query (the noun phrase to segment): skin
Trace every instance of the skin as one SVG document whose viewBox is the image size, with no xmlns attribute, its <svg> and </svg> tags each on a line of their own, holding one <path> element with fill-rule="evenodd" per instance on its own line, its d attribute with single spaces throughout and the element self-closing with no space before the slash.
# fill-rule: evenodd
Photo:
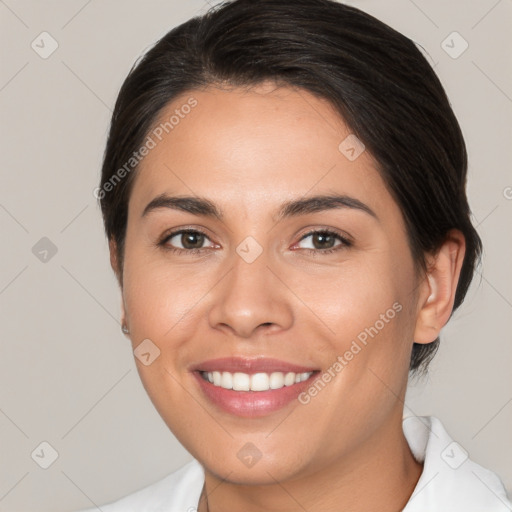
<svg viewBox="0 0 512 512">
<path fill-rule="evenodd" d="M 265 83 L 248 90 L 211 88 L 187 93 L 170 104 L 161 115 L 165 120 L 193 94 L 199 104 L 145 157 L 139 168 L 130 197 L 122 282 L 122 315 L 130 330 L 133 349 L 148 337 L 162 352 L 148 367 L 135 359 L 141 380 L 161 417 L 184 446 L 205 467 L 205 487 L 198 511 L 211 510 L 278 511 L 399 511 L 407 502 L 423 469 L 412 457 L 401 426 L 412 344 L 433 342 L 450 315 L 465 248 L 463 235 L 453 230 L 437 254 L 428 255 L 428 275 L 418 271 L 411 256 L 401 211 L 389 193 L 368 150 L 351 162 L 337 147 L 351 132 L 328 102 L 303 91 Z M 203 360 L 231 356 L 265 356 L 326 370 L 348 349 L 357 335 L 374 324 L 396 302 L 403 308 L 306 406 L 294 401 L 283 409 L 260 418 L 242 418 L 222 411 L 204 397 L 189 368 Z M 343 193 L 368 205 L 378 218 L 356 209 L 338 208 L 275 221 L 274 216 L 283 202 L 315 194 Z M 142 217 L 145 206 L 160 193 L 206 197 L 225 213 L 221 220 L 161 207 Z M 201 254 L 167 252 L 158 242 L 168 230 L 185 227 L 206 232 Z M 314 235 L 301 239 L 308 231 L 334 228 L 354 243 L 326 255 Z M 254 262 L 248 263 L 235 252 L 238 245 L 251 235 L 264 251 Z M 244 444 L 253 443 L 263 456 L 249 469 L 236 456 Z M 112 267 L 120 276 L 114 241 L 110 243 Z M 177 235 L 166 246 L 186 247 L 187 240 Z"/>
</svg>

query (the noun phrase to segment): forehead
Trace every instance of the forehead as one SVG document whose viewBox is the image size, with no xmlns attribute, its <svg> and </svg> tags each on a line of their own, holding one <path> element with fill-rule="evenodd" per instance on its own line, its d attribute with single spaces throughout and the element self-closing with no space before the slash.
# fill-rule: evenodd
<svg viewBox="0 0 512 512">
<path fill-rule="evenodd" d="M 148 136 L 152 138 L 154 146 L 143 159 L 138 170 L 132 195 L 138 210 L 143 209 L 146 203 L 162 192 L 205 196 L 221 202 L 243 202 L 246 208 L 268 201 L 268 205 L 311 193 L 341 192 L 375 197 L 371 201 L 378 203 L 386 199 L 385 187 L 372 156 L 365 150 L 357 157 L 362 147 L 330 103 L 304 90 L 265 83 L 248 89 L 234 88 L 225 89 L 211 88 L 190 91 L 177 98 L 163 109 Z"/>
</svg>

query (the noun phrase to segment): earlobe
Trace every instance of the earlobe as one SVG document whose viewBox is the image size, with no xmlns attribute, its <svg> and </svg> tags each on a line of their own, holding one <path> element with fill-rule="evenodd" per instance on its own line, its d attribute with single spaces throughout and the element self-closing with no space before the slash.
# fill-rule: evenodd
<svg viewBox="0 0 512 512">
<path fill-rule="evenodd" d="M 448 321 L 452 312 L 459 278 L 465 252 L 465 240 L 463 234 L 457 230 L 452 230 L 448 234 L 444 243 L 431 259 L 427 273 L 420 289 L 417 319 L 414 337 L 414 343 L 427 344 L 432 342 L 439 336 L 441 329 Z"/>
</svg>

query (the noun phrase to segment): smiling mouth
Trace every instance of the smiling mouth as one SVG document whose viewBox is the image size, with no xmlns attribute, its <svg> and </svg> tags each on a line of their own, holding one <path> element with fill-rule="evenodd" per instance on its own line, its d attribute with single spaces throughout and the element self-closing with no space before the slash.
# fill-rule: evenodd
<svg viewBox="0 0 512 512">
<path fill-rule="evenodd" d="M 289 387 L 309 379 L 315 372 L 312 371 L 299 373 L 291 372 L 254 373 L 250 374 L 241 372 L 213 371 L 200 371 L 201 378 L 217 387 L 229 390 L 262 392 L 272 390 L 278 390 L 284 387 Z"/>
<path fill-rule="evenodd" d="M 299 403 L 297 398 L 320 374 L 320 368 L 267 357 L 252 357 L 233 356 L 203 361 L 194 365 L 189 368 L 200 390 L 202 397 L 215 412 L 222 412 L 243 418 L 261 418 L 281 410 L 288 406 L 293 407 Z"/>
</svg>

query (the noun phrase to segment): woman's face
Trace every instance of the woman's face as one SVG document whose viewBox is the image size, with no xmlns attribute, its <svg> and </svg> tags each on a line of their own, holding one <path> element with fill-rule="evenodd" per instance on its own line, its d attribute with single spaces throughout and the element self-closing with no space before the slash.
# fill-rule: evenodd
<svg viewBox="0 0 512 512">
<path fill-rule="evenodd" d="M 267 483 L 308 475 L 357 453 L 400 428 L 410 355 L 421 294 L 400 210 L 387 190 L 368 151 L 364 151 L 329 104 L 307 92 L 261 85 L 248 92 L 241 89 L 193 91 L 174 101 L 160 116 L 163 123 L 175 114 L 174 125 L 150 133 L 155 145 L 143 159 L 130 197 L 124 261 L 123 295 L 124 309 L 142 382 L 160 415 L 182 444 L 213 473 L 236 482 Z M 311 200 L 318 196 L 342 197 L 328 202 Z M 192 96 L 197 102 L 193 108 L 183 108 Z M 179 203 L 172 199 L 192 197 Z M 185 229 L 191 233 L 172 234 Z"/>
</svg>

